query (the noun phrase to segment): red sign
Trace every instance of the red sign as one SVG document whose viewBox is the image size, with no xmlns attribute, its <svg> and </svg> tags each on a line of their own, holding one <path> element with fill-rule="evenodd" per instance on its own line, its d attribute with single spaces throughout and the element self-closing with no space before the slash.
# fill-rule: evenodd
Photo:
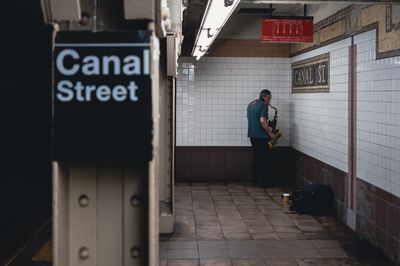
<svg viewBox="0 0 400 266">
<path fill-rule="evenodd" d="M 313 42 L 313 18 L 295 19 L 297 18 L 264 18 L 262 22 L 262 41 L 269 42 Z"/>
</svg>

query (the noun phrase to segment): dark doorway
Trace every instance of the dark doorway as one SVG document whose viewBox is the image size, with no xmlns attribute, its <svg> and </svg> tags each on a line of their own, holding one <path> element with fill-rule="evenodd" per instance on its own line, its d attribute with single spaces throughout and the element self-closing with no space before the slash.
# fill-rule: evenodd
<svg viewBox="0 0 400 266">
<path fill-rule="evenodd" d="M 0 59 L 1 121 L 1 127 L 2 134 L 0 151 L 2 156 L 0 173 L 0 226 L 1 230 L 0 243 L 0 263 L 17 250 L 51 215 L 51 152 L 50 148 L 51 132 L 51 47 L 52 29 L 44 24 L 39 0 L 26 0 L 24 1 L 4 1 L 0 18 L 1 37 L 0 46 Z"/>
</svg>

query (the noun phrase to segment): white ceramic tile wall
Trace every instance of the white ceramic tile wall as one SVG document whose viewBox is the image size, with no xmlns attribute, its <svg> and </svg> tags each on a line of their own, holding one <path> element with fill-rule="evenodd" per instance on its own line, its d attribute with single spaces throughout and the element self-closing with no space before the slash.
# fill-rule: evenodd
<svg viewBox="0 0 400 266">
<path fill-rule="evenodd" d="M 330 93 L 304 93 L 292 94 L 290 98 L 290 110 L 291 114 L 290 129 L 291 134 L 290 145 L 294 148 L 300 151 L 337 168 L 343 171 L 347 172 L 348 168 L 348 61 L 348 48 L 351 43 L 350 39 L 346 39 L 300 55 L 292 58 L 292 62 L 295 62 L 326 53 L 330 53 Z"/>
<path fill-rule="evenodd" d="M 354 41 L 357 46 L 357 162 L 357 169 L 358 177 L 395 195 L 400 197 L 400 57 L 396 57 L 379 60 L 376 60 L 376 32 L 374 30 L 355 36 Z"/>
<path fill-rule="evenodd" d="M 177 88 L 177 146 L 250 146 L 247 136 L 246 106 L 264 88 L 270 89 L 273 94 L 272 104 L 278 107 L 280 114 L 278 122 L 284 133 L 281 145 L 289 145 L 298 150 L 346 172 L 348 171 L 348 50 L 351 43 L 349 38 L 289 59 L 267 58 L 232 58 L 206 57 L 198 61 L 188 58 L 180 58 Z M 377 33 L 373 30 L 353 37 L 357 47 L 357 177 L 400 197 L 400 57 L 376 60 L 375 47 Z M 290 63 L 316 56 L 330 52 L 330 93 L 291 94 L 291 76 Z"/>
<path fill-rule="evenodd" d="M 246 109 L 249 102 L 258 97 L 260 91 L 265 88 L 271 90 L 273 96 L 271 104 L 279 109 L 278 128 L 283 129 L 283 137 L 278 145 L 289 146 L 289 103 L 291 78 L 290 65 L 290 58 L 260 58 L 222 57 L 205 57 L 198 61 L 188 57 L 182 57 L 179 61 L 177 88 L 177 107 L 176 112 L 177 130 L 176 134 L 177 146 L 251 146 L 247 136 L 247 124 Z M 274 113 L 270 111 L 271 119 Z"/>
</svg>

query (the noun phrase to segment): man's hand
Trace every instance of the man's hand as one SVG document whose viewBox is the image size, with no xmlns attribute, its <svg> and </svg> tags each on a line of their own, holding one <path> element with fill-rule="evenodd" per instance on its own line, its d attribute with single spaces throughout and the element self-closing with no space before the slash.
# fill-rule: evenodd
<svg viewBox="0 0 400 266">
<path fill-rule="evenodd" d="M 276 134 L 272 133 L 270 133 L 269 135 L 274 141 L 276 138 Z"/>
<path fill-rule="evenodd" d="M 261 117 L 260 120 L 260 122 L 265 131 L 267 132 L 268 136 L 269 136 L 273 139 L 277 138 L 275 137 L 277 136 L 273 133 L 272 132 L 269 126 L 268 127 L 268 123 L 267 120 L 263 117 Z"/>
</svg>

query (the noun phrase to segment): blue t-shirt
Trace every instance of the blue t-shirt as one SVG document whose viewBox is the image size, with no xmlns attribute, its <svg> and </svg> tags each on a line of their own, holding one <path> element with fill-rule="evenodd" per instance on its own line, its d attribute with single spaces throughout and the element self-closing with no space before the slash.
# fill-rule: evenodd
<svg viewBox="0 0 400 266">
<path fill-rule="evenodd" d="M 264 117 L 267 121 L 268 119 L 268 108 L 261 99 L 260 99 L 252 101 L 247 108 L 248 130 L 248 137 L 251 138 L 267 139 L 268 135 L 266 131 L 262 128 L 262 126 L 260 122 L 260 117 Z"/>
</svg>

